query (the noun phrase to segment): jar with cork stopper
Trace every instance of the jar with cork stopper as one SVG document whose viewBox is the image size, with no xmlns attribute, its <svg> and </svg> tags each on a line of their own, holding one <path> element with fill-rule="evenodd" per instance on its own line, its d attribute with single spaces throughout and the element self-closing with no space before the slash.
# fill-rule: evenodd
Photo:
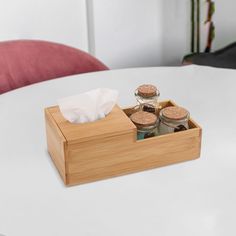
<svg viewBox="0 0 236 236">
<path fill-rule="evenodd" d="M 160 93 L 156 86 L 149 84 L 144 84 L 140 86 L 135 90 L 135 95 L 136 99 L 138 102 L 141 110 L 152 113 L 157 114 L 157 113 L 159 106 L 159 99 Z"/>
<path fill-rule="evenodd" d="M 137 128 L 137 139 L 140 140 L 156 136 L 157 134 L 157 116 L 151 113 L 142 111 L 140 111 L 133 113 L 130 117 L 131 121 L 134 123 Z"/>
<path fill-rule="evenodd" d="M 159 133 L 160 135 L 177 132 L 182 131 L 189 129 L 189 127 L 188 123 L 190 115 L 188 111 L 185 109 L 181 107 L 174 106 L 170 106 L 170 107 L 163 108 L 160 112 L 159 119 L 159 128 L 158 126 Z"/>
</svg>

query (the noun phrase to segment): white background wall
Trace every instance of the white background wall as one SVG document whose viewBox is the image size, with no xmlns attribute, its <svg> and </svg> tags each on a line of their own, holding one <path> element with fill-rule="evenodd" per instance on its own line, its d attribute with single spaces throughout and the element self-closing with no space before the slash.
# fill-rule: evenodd
<svg viewBox="0 0 236 236">
<path fill-rule="evenodd" d="M 42 39 L 51 41 L 55 41 L 68 44 L 72 46 L 79 47 L 87 50 L 88 46 L 87 31 L 86 7 L 85 0 L 0 0 L 0 40 L 19 39 Z"/>
<path fill-rule="evenodd" d="M 163 17 L 161 27 L 163 32 L 160 36 L 163 42 L 162 46 L 163 54 L 162 61 L 161 65 L 180 65 L 182 61 L 183 56 L 189 53 L 190 47 L 190 0 L 162 0 L 163 3 L 162 8 Z"/>
<path fill-rule="evenodd" d="M 228 44 L 236 41 L 236 1 L 234 0 L 224 0 L 226 1 L 219 0 L 215 0 L 216 4 L 215 24 L 216 26 L 216 38 L 214 44 L 214 48 L 219 48 Z"/>
<path fill-rule="evenodd" d="M 161 27 L 162 23 L 162 1 L 156 0 L 150 0 L 146 1 L 142 0 L 102 0 L 96 1 L 93 1 L 93 3 L 95 38 L 95 54 L 111 67 L 120 67 L 149 66 L 161 64 L 162 52 L 162 37 L 161 37 L 163 28 Z"/>
<path fill-rule="evenodd" d="M 143 66 L 179 65 L 184 55 L 189 53 L 190 45 L 190 0 L 68 0 L 0 0 L 0 40 L 4 40 L 24 38 L 33 39 L 41 39 L 60 42 L 89 51 L 103 61 L 112 68 L 117 68 Z M 236 6 L 235 0 L 215 0 L 216 4 L 216 13 L 214 19 L 216 27 L 216 38 L 214 44 L 214 49 L 220 48 L 236 40 L 236 15 L 234 10 Z M 202 25 L 202 49 L 204 48 L 206 40 L 206 28 Z M 202 0 L 202 23 L 205 17 L 206 5 L 205 0 Z"/>
</svg>

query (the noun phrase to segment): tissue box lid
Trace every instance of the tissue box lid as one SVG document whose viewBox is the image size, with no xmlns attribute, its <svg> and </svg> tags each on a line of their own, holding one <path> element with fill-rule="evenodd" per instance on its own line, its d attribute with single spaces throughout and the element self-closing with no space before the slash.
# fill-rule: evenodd
<svg viewBox="0 0 236 236">
<path fill-rule="evenodd" d="M 82 142 L 89 141 L 100 138 L 109 137 L 125 134 L 133 132 L 136 133 L 136 128 L 134 124 L 130 120 L 120 107 L 116 105 L 111 112 L 104 118 L 100 120 L 93 122 L 81 124 L 75 124 L 71 123 L 64 118 L 61 113 L 58 106 L 50 107 L 45 109 L 46 114 L 50 116 L 54 121 L 60 130 L 65 139 L 68 144 L 72 144 Z"/>
</svg>

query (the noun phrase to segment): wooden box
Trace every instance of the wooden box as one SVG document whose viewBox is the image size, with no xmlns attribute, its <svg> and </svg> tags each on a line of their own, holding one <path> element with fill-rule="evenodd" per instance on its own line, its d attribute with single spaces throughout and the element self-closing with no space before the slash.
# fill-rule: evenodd
<svg viewBox="0 0 236 236">
<path fill-rule="evenodd" d="M 105 118 L 95 122 L 83 124 L 72 124 L 65 120 L 60 112 L 58 106 L 45 108 L 46 125 L 47 141 L 48 151 L 63 180 L 66 185 L 72 185 L 85 183 L 149 169 L 198 158 L 200 156 L 201 142 L 201 128 L 191 118 L 189 122 L 190 129 L 176 133 L 163 135 L 142 140 L 137 140 L 137 130 L 135 126 L 128 117 L 132 111 L 130 108 L 123 110 L 116 105 L 110 114 Z M 161 107 L 172 106 L 176 105 L 171 101 L 166 101 L 161 103 Z"/>
</svg>

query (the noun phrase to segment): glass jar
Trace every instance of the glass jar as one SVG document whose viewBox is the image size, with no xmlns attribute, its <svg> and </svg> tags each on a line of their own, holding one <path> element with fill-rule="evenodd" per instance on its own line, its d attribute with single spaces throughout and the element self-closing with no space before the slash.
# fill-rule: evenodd
<svg viewBox="0 0 236 236">
<path fill-rule="evenodd" d="M 157 134 L 157 116 L 151 113 L 142 111 L 140 111 L 133 113 L 130 117 L 131 121 L 134 123 L 137 128 L 137 139 L 140 140 L 156 136 Z"/>
<path fill-rule="evenodd" d="M 173 106 L 164 108 L 160 111 L 159 120 L 159 128 L 158 126 L 159 133 L 160 135 L 177 132 L 182 131 L 189 129 L 189 127 L 188 123 L 190 115 L 188 111 L 185 109 L 181 107 Z"/>
<path fill-rule="evenodd" d="M 147 84 L 146 84 L 139 86 L 135 91 L 135 95 L 136 99 L 138 102 L 141 110 L 152 113 L 157 114 L 157 113 L 159 106 L 159 99 L 160 93 L 158 89 L 153 85 Z"/>
</svg>

